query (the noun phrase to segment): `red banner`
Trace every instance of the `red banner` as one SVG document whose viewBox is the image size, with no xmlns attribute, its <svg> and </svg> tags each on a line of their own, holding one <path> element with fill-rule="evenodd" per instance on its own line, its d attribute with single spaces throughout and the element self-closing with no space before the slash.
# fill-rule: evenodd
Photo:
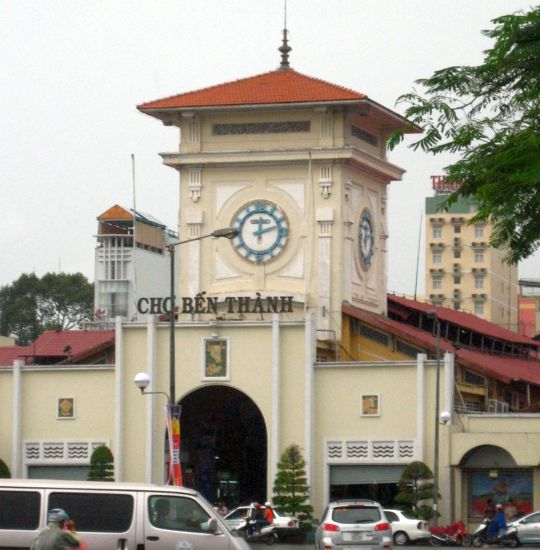
<svg viewBox="0 0 540 550">
<path fill-rule="evenodd" d="M 181 405 L 170 405 L 166 407 L 166 412 L 169 446 L 169 485 L 183 486 L 182 473 L 180 459 L 180 446 L 181 440 L 180 423 Z"/>
</svg>

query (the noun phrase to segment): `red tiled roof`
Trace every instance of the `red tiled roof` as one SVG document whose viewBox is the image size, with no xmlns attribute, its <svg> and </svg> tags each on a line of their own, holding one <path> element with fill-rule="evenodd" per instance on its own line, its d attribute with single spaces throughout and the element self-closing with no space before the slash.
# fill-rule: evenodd
<svg viewBox="0 0 540 550">
<path fill-rule="evenodd" d="M 440 351 L 452 353 L 456 356 L 456 363 L 468 367 L 475 371 L 506 383 L 518 380 L 540 386 L 540 362 L 536 361 L 489 354 L 462 348 L 457 349 L 449 342 L 440 338 Z M 436 352 L 436 338 L 428 332 L 398 321 L 393 320 L 381 315 L 362 310 L 345 303 L 342 308 L 343 313 L 364 321 L 371 326 L 398 336 L 412 344 L 432 352 Z"/>
<path fill-rule="evenodd" d="M 440 320 L 452 323 L 484 335 L 514 343 L 524 344 L 535 347 L 540 346 L 540 343 L 536 341 L 504 328 L 471 314 L 425 303 L 390 294 L 388 294 L 388 302 L 398 304 L 406 308 L 421 312 L 435 311 Z"/>
<path fill-rule="evenodd" d="M 105 346 L 110 346 L 114 345 L 115 332 L 112 330 L 102 330 L 100 331 L 46 331 L 38 337 L 34 344 L 26 348 L 25 356 L 40 358 L 41 357 L 53 357 L 77 359 Z"/>
<path fill-rule="evenodd" d="M 136 107 L 141 111 L 155 109 L 249 105 L 346 101 L 359 101 L 368 97 L 364 94 L 299 73 L 291 69 L 274 71 L 181 94 L 141 104 Z"/>
<path fill-rule="evenodd" d="M 0 346 L 0 366 L 12 366 L 14 360 L 22 357 L 22 356 L 28 349 L 28 347 L 22 346 Z"/>
</svg>

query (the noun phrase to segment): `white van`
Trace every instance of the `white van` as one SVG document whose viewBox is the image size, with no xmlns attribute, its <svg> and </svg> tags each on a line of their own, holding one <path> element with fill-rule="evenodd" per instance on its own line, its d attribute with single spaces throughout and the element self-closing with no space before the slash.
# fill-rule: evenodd
<svg viewBox="0 0 540 550">
<path fill-rule="evenodd" d="M 46 525 L 48 509 L 61 508 L 75 521 L 78 533 L 91 550 L 176 550 L 186 549 L 225 550 L 249 550 L 249 545 L 237 534 L 229 528 L 206 500 L 196 491 L 181 487 L 146 484 L 26 479 L 21 480 L 0 479 L 0 550 L 29 549 L 39 530 Z"/>
</svg>

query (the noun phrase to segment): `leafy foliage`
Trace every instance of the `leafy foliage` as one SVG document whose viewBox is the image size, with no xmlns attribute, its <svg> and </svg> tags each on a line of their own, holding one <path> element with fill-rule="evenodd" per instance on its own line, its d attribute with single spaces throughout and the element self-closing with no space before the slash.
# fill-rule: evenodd
<svg viewBox="0 0 540 550">
<path fill-rule="evenodd" d="M 404 470 L 400 479 L 400 491 L 396 496 L 394 500 L 414 516 L 429 520 L 432 516 L 432 510 L 429 506 L 420 504 L 421 501 L 427 500 L 433 498 L 433 473 L 427 465 L 420 461 L 412 461 Z"/>
<path fill-rule="evenodd" d="M 11 284 L 0 288 L 0 334 L 15 337 L 18 345 L 26 345 L 35 340 L 44 330 L 71 329 L 92 318 L 94 293 L 92 284 L 80 273 L 71 274 L 61 273 L 47 273 L 40 279 L 34 274 L 24 274 Z"/>
<path fill-rule="evenodd" d="M 0 478 L 11 478 L 11 473 L 6 463 L 1 459 L 0 460 Z"/>
<path fill-rule="evenodd" d="M 274 484 L 273 491 L 274 491 L 273 504 L 286 512 L 297 516 L 304 526 L 309 526 L 309 520 L 313 511 L 313 507 L 306 503 L 309 499 L 309 488 L 307 484 L 306 471 L 305 472 L 306 463 L 303 457 L 300 447 L 296 444 L 292 444 L 283 451 L 277 466 L 278 470 Z"/>
<path fill-rule="evenodd" d="M 92 452 L 90 470 L 88 476 L 88 480 L 93 481 L 114 481 L 114 461 L 113 454 L 107 446 L 99 446 Z"/>
<path fill-rule="evenodd" d="M 506 261 L 514 263 L 532 254 L 540 245 L 540 110 L 540 6 L 527 11 L 503 16 L 493 20 L 494 28 L 483 32 L 495 41 L 492 48 L 484 52 L 483 63 L 477 66 L 461 66 L 449 67 L 436 71 L 430 78 L 417 80 L 425 95 L 414 90 L 400 97 L 397 102 L 408 104 L 405 113 L 411 122 L 424 127 L 425 134 L 410 147 L 435 154 L 456 153 L 459 160 L 445 167 L 446 181 L 459 183 L 461 187 L 450 196 L 442 207 L 447 208 L 460 197 L 471 197 L 479 203 L 479 209 L 471 222 L 491 220 L 494 229 L 490 239 L 490 245 L 507 249 Z M 389 141 L 389 147 L 393 148 L 403 139 L 403 133 L 395 133 Z"/>
</svg>

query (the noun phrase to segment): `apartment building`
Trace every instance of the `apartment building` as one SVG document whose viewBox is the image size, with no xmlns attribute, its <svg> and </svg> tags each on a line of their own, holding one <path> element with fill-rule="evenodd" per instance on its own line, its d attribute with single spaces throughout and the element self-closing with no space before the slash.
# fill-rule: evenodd
<svg viewBox="0 0 540 550">
<path fill-rule="evenodd" d="M 489 242 L 492 229 L 491 224 L 483 222 L 470 223 L 477 210 L 476 204 L 471 200 L 462 198 L 452 205 L 448 211 L 440 211 L 440 207 L 451 189 L 442 178 L 432 177 L 435 196 L 426 198 L 426 296 L 432 304 L 471 313 L 510 330 L 518 332 L 518 278 L 517 267 L 504 263 L 504 251 L 490 246 Z"/>
</svg>

